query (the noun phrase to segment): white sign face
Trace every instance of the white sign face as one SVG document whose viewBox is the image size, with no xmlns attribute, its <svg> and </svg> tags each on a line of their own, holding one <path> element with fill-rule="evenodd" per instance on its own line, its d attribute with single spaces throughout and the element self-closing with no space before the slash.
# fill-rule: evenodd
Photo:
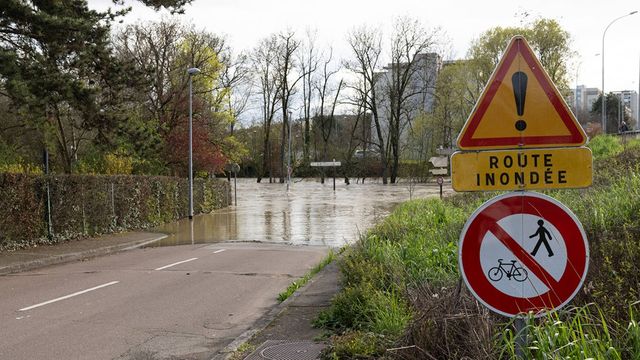
<svg viewBox="0 0 640 360">
<path fill-rule="evenodd" d="M 311 161 L 310 166 L 315 167 L 337 167 L 341 166 L 341 162 L 337 162 L 333 161 L 335 162 L 312 162 Z"/>
<path fill-rule="evenodd" d="M 565 271 L 567 263 L 567 253 L 563 237 L 553 224 L 537 216 L 526 214 L 509 215 L 496 223 L 514 239 L 520 243 L 524 250 L 533 255 L 534 250 L 538 247 L 534 257 L 539 265 L 543 267 L 555 280 L 559 281 Z M 491 281 L 492 285 L 502 292 L 511 296 L 521 298 L 529 298 L 551 290 L 531 271 L 526 271 L 527 267 L 518 262 L 512 252 L 491 232 L 487 232 L 484 237 L 480 249 L 480 258 L 483 274 Z M 547 230 L 551 238 L 545 236 L 543 241 L 537 235 L 530 239 L 529 236 L 537 233 L 540 228 L 538 223 L 541 219 L 543 228 Z M 549 245 L 550 253 L 548 252 L 544 242 Z M 514 260 L 513 268 L 510 266 Z"/>
<path fill-rule="evenodd" d="M 439 168 L 446 168 L 448 165 L 449 158 L 447 156 L 444 156 L 440 157 L 432 157 L 428 160 L 433 164 L 434 167 Z"/>
</svg>

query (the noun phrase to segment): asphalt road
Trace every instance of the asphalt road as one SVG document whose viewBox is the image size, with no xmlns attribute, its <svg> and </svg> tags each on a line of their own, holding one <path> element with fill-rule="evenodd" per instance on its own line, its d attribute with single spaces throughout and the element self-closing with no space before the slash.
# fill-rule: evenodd
<svg viewBox="0 0 640 360">
<path fill-rule="evenodd" d="M 186 359 L 207 359 L 249 328 L 252 324 L 277 304 L 276 295 L 295 279 L 303 275 L 327 254 L 327 247 L 234 243 L 220 243 L 140 249 L 95 259 L 0 278 L 0 359 L 137 359 L 144 360 L 173 358 Z"/>
</svg>

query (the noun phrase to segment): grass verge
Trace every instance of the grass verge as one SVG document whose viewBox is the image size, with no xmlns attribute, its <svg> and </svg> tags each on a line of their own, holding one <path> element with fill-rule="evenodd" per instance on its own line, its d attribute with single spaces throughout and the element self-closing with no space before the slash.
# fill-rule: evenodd
<svg viewBox="0 0 640 360">
<path fill-rule="evenodd" d="M 328 254 L 324 259 L 301 278 L 293 282 L 282 292 L 278 296 L 278 301 L 281 302 L 285 301 L 287 299 L 300 288 L 304 286 L 312 278 L 325 267 L 329 264 L 334 261 L 336 256 L 334 251 L 330 250 Z"/>
<path fill-rule="evenodd" d="M 416 359 L 439 359 L 462 358 L 485 359 L 511 359 L 515 357 L 512 324 L 505 318 L 491 313 L 471 296 L 458 273 L 458 239 L 463 226 L 471 212 L 496 193 L 458 194 L 443 201 L 438 199 L 414 200 L 401 205 L 386 219 L 362 237 L 357 244 L 346 250 L 338 263 L 341 269 L 343 289 L 334 299 L 332 307 L 317 318 L 316 324 L 332 331 L 332 347 L 324 354 L 327 359 L 389 358 Z M 572 302 L 571 307 L 528 322 L 529 344 L 525 356 L 532 359 L 590 358 L 599 359 L 640 359 L 640 332 L 636 321 L 637 303 L 632 302 L 640 298 L 640 210 L 640 148 L 637 141 L 618 145 L 615 138 L 592 139 L 594 158 L 594 185 L 587 189 L 544 192 L 568 205 L 582 222 L 590 244 L 590 268 L 583 288 Z"/>
</svg>

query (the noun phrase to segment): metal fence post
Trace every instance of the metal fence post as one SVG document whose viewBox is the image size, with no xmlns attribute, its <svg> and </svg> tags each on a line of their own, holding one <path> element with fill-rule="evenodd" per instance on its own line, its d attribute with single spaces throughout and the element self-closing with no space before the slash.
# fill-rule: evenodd
<svg viewBox="0 0 640 360">
<path fill-rule="evenodd" d="M 53 236 L 52 222 L 51 209 L 51 192 L 50 188 L 49 165 L 49 159 L 48 152 L 45 147 L 43 155 L 45 187 L 46 187 L 46 210 L 47 232 L 47 237 L 50 241 Z"/>
</svg>

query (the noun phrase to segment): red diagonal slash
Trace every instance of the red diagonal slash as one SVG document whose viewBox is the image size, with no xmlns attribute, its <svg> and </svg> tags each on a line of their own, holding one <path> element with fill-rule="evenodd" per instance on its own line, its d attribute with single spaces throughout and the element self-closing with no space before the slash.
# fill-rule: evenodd
<svg viewBox="0 0 640 360">
<path fill-rule="evenodd" d="M 545 269 L 521 246 L 505 231 L 493 220 L 488 226 L 488 230 L 507 247 L 520 262 L 533 272 L 535 276 L 539 279 L 554 293 L 559 287 L 559 284 L 551 274 Z"/>
</svg>

